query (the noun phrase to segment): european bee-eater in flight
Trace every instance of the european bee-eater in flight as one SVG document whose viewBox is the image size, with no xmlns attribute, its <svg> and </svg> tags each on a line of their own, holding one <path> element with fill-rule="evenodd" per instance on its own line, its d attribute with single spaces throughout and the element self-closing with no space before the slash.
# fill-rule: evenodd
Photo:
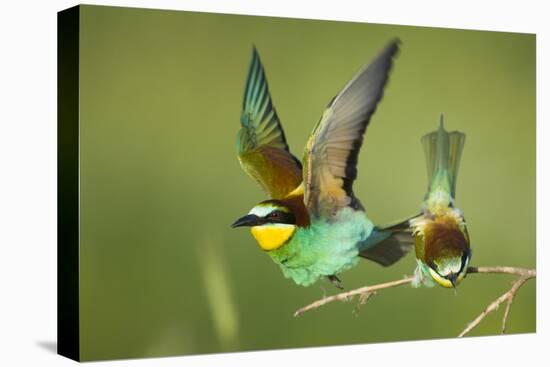
<svg viewBox="0 0 550 367">
<path fill-rule="evenodd" d="M 310 285 L 321 277 L 327 277 L 335 286 L 342 288 L 337 275 L 355 265 L 362 256 L 386 266 L 392 264 L 406 254 L 412 247 L 413 240 L 407 220 L 392 226 L 377 227 L 368 219 L 360 202 L 353 192 L 353 183 L 357 175 L 356 165 L 365 130 L 382 96 L 394 58 L 398 50 L 398 40 L 386 46 L 370 65 L 363 67 L 331 101 L 313 131 L 306 145 L 302 163 L 290 153 L 282 126 L 271 99 L 265 74 L 256 49 L 254 48 L 246 82 L 241 118 L 241 127 L 237 139 L 238 158 L 244 171 L 259 183 L 271 198 L 254 206 L 249 213 L 233 223 L 232 227 L 248 226 L 259 245 L 280 267 L 285 276 L 304 286 Z"/>
<path fill-rule="evenodd" d="M 424 285 L 432 286 L 436 283 L 448 288 L 455 288 L 465 277 L 471 257 L 470 242 L 465 220 L 462 211 L 455 207 L 455 199 L 456 183 L 460 161 L 465 140 L 465 134 L 457 131 L 447 132 L 443 125 L 443 115 L 441 115 L 439 129 L 424 136 L 421 140 L 426 158 L 429 184 L 423 207 L 423 214 L 417 218 L 411 219 L 410 223 L 415 237 L 415 246 L 417 262 L 414 286 Z"/>
</svg>

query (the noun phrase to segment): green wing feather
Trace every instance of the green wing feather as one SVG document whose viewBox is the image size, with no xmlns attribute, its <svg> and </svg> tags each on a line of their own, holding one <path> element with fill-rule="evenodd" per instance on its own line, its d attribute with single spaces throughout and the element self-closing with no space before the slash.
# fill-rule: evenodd
<svg viewBox="0 0 550 367">
<path fill-rule="evenodd" d="M 302 179 L 301 163 L 290 153 L 283 129 L 272 102 L 265 73 L 257 51 L 254 47 L 245 88 L 241 117 L 241 127 L 237 139 L 237 150 L 240 163 L 245 172 L 258 182 L 263 189 L 273 198 L 278 199 L 284 197 L 301 183 Z"/>
<path fill-rule="evenodd" d="M 440 200 L 451 200 L 455 198 L 456 186 L 456 182 L 465 140 L 465 134 L 457 131 L 447 132 L 444 128 L 444 118 L 441 114 L 440 121 L 440 125 L 438 129 L 422 137 L 421 142 L 424 148 L 427 166 L 428 178 L 429 183 L 427 199 L 431 196 Z M 449 198 L 445 199 L 446 193 Z"/>
<path fill-rule="evenodd" d="M 360 70 L 356 75 L 330 103 L 313 132 L 306 146 L 303 160 L 305 167 L 304 177 L 305 189 L 305 203 L 311 215 L 330 218 L 340 209 L 346 206 L 360 208 L 361 204 L 355 197 L 352 190 L 352 186 L 357 174 L 356 168 L 359 150 L 362 144 L 363 136 L 371 117 L 383 95 L 383 90 L 387 81 L 393 58 L 397 54 L 399 41 L 395 40 L 388 45 L 374 60 L 371 64 Z"/>
</svg>

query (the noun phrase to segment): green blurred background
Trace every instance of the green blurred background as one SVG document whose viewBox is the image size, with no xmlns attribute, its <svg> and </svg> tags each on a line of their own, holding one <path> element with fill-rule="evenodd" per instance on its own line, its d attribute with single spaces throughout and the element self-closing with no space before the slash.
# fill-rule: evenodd
<svg viewBox="0 0 550 367">
<path fill-rule="evenodd" d="M 252 44 L 258 48 L 267 72 L 271 93 L 292 150 L 299 157 L 310 131 L 333 95 L 392 38 L 399 37 L 403 43 L 383 99 L 369 127 L 361 154 L 355 190 L 376 224 L 408 216 L 419 209 L 427 183 L 420 136 L 436 128 L 440 112 L 445 112 L 447 128 L 465 131 L 467 138 L 457 190 L 457 205 L 465 211 L 472 240 L 474 265 L 535 266 L 535 35 L 520 34 L 152 10 L 83 6 L 81 12 L 80 128 L 81 236 L 80 263 L 81 357 L 86 360 L 254 350 L 454 337 L 490 302 L 506 290 L 514 278 L 504 275 L 471 275 L 457 290 L 400 288 L 384 291 L 355 313 L 357 301 L 331 304 L 295 319 L 294 310 L 337 289 L 323 280 L 305 289 L 284 278 L 280 270 L 257 245 L 247 230 L 233 230 L 228 226 L 266 196 L 241 170 L 234 152 L 241 102 Z M 347 289 L 400 278 L 416 267 L 412 252 L 395 266 L 387 269 L 366 261 L 341 276 Z M 510 315 L 509 333 L 535 332 L 535 282 L 529 282 L 518 294 Z M 499 334 L 503 309 L 488 317 L 471 335 Z"/>
</svg>

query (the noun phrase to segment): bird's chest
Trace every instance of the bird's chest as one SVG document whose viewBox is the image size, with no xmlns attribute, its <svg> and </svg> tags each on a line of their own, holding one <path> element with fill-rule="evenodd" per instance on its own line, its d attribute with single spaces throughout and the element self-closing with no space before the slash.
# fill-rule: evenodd
<svg viewBox="0 0 550 367">
<path fill-rule="evenodd" d="M 334 275 L 351 267 L 358 262 L 358 244 L 366 239 L 372 231 L 373 227 L 372 223 L 368 220 L 363 212 L 358 212 L 346 208 L 347 213 L 342 213 L 338 220 L 332 222 L 320 221 L 312 222 L 309 227 L 297 229 L 292 238 L 283 246 L 269 253 L 272 258 L 281 268 L 285 276 L 294 280 L 298 285 L 310 285 L 322 276 Z"/>
</svg>

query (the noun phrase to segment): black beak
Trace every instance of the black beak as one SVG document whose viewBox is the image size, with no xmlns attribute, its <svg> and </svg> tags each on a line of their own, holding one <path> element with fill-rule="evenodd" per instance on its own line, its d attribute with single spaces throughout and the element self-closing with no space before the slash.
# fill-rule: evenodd
<svg viewBox="0 0 550 367">
<path fill-rule="evenodd" d="M 259 224 L 260 224 L 260 218 L 257 216 L 252 214 L 248 214 L 248 215 L 242 217 L 236 220 L 231 226 L 233 228 L 244 226 L 253 226 Z"/>
<path fill-rule="evenodd" d="M 457 273 L 452 273 L 448 275 L 447 278 L 451 283 L 454 289 L 455 287 L 456 289 L 456 283 L 458 275 Z"/>
</svg>

